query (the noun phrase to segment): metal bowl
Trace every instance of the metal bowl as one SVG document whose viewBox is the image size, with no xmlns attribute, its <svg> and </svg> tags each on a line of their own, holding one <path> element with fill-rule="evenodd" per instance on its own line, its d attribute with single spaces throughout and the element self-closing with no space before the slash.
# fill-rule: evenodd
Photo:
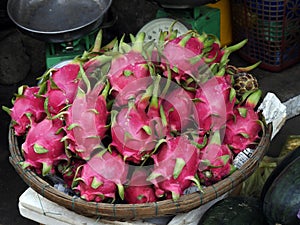
<svg viewBox="0 0 300 225">
<path fill-rule="evenodd" d="M 101 25 L 103 21 L 103 17 L 110 7 L 112 0 L 71 0 L 73 1 L 65 0 L 8 0 L 7 7 L 7 12 L 11 20 L 25 33 L 37 39 L 48 42 L 55 43 L 68 42 L 83 37 Z"/>
</svg>

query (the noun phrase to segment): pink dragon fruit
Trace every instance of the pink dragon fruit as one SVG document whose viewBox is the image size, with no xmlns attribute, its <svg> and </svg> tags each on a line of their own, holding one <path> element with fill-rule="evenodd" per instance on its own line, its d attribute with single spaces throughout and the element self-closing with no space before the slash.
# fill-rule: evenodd
<svg viewBox="0 0 300 225">
<path fill-rule="evenodd" d="M 148 175 L 146 170 L 144 169 L 138 169 L 133 172 L 131 179 L 129 183 L 125 188 L 125 193 L 124 198 L 127 203 L 132 204 L 144 203 L 155 202 L 157 199 L 153 186 L 150 182 L 146 181 L 146 179 Z"/>
<path fill-rule="evenodd" d="M 192 99 L 194 99 L 194 93 L 190 92 L 187 91 L 180 87 L 170 91 L 167 96 L 163 99 L 163 101 L 162 105 L 165 112 L 169 129 L 169 132 L 174 133 L 180 133 L 188 127 L 192 120 L 192 115 L 194 103 L 193 104 Z"/>
<path fill-rule="evenodd" d="M 225 135 L 224 138 L 224 143 L 228 144 L 234 153 L 237 154 L 245 149 L 245 148 L 250 147 L 255 144 L 255 141 L 259 138 L 258 134 L 262 129 L 258 113 L 251 107 L 247 106 L 240 106 L 235 108 L 234 113 L 235 117 L 231 119 L 227 122 Z"/>
<path fill-rule="evenodd" d="M 155 185 L 155 193 L 158 198 L 164 197 L 169 198 L 176 200 L 182 195 L 184 190 L 190 186 L 195 179 L 195 176 L 197 172 L 199 161 L 199 150 L 189 141 L 186 135 L 180 135 L 182 136 L 172 137 L 167 139 L 158 149 L 158 153 L 152 156 L 154 163 L 154 167 L 153 171 L 147 179 L 149 181 Z"/>
<path fill-rule="evenodd" d="M 51 115 L 55 115 L 59 113 L 67 104 L 72 104 L 76 95 L 79 82 L 80 78 L 79 77 L 79 72 L 80 68 L 79 64 L 73 63 L 69 63 L 58 69 L 53 70 L 49 80 L 47 80 L 47 90 L 45 94 L 47 106 L 47 110 Z"/>
<path fill-rule="evenodd" d="M 121 199 L 124 199 L 124 189 L 123 185 L 126 181 L 128 172 L 128 167 L 122 159 L 119 154 L 114 151 L 111 153 L 105 150 L 93 156 L 87 163 L 83 165 L 78 168 L 77 175 L 74 180 L 73 189 L 78 191 L 81 197 L 82 198 L 88 201 L 94 201 L 98 202 L 114 200 L 116 199 L 116 195 L 117 189 Z"/>
<path fill-rule="evenodd" d="M 163 49 L 162 55 L 162 68 L 166 71 L 165 66 L 169 65 L 172 72 L 172 77 L 177 83 L 181 83 L 181 82 L 186 80 L 191 77 L 198 77 L 198 68 L 205 65 L 202 59 L 203 55 L 202 56 L 202 51 L 204 47 L 204 41 L 205 37 L 198 35 L 194 32 L 189 32 L 172 40 L 166 42 Z M 165 76 L 168 76 L 168 74 L 164 73 Z"/>
<path fill-rule="evenodd" d="M 156 140 L 153 124 L 151 124 L 151 119 L 147 115 L 145 111 L 139 110 L 134 106 L 122 108 L 112 120 L 111 133 L 112 137 L 112 141 L 111 146 L 115 148 L 123 156 L 126 161 L 133 162 L 138 164 L 142 161 L 144 156 L 150 153 L 154 149 Z"/>
<path fill-rule="evenodd" d="M 129 104 L 129 101 L 133 101 L 134 100 L 137 104 L 141 105 L 137 108 L 143 107 L 145 109 L 146 106 L 149 105 L 149 99 L 151 98 L 153 86 L 151 85 L 153 81 L 151 77 L 146 77 L 144 78 L 140 78 L 133 81 L 125 86 L 124 87 L 121 92 L 114 96 L 114 107 L 120 107 L 125 106 Z"/>
<path fill-rule="evenodd" d="M 195 97 L 196 101 L 195 106 L 198 119 L 198 123 L 199 127 L 202 132 L 207 132 L 212 129 L 213 130 L 223 129 L 226 124 L 226 121 L 233 116 L 233 110 L 235 103 L 236 98 L 235 93 L 232 88 L 226 77 L 224 76 L 218 77 L 212 77 L 212 78 L 200 86 L 196 91 Z"/>
<path fill-rule="evenodd" d="M 77 154 L 81 158 L 87 160 L 89 159 L 92 152 L 97 149 L 101 149 L 103 147 L 101 141 L 104 137 L 107 129 L 106 122 L 107 124 L 108 113 L 105 96 L 107 95 L 104 92 L 104 88 L 102 95 L 99 95 L 103 88 L 103 84 L 97 84 L 91 91 L 88 87 L 87 94 L 80 88 L 78 88 L 78 92 L 76 97 L 73 103 L 68 110 L 66 117 L 66 130 L 67 134 L 66 138 L 69 144 L 68 149 Z"/>
<path fill-rule="evenodd" d="M 46 113 L 44 109 L 44 98 L 39 95 L 40 88 L 36 86 L 35 87 L 21 86 L 18 90 L 18 94 L 15 99 L 13 103 L 13 108 L 10 109 L 6 107 L 2 107 L 10 116 L 12 120 L 13 124 L 14 131 L 17 136 L 21 136 L 25 134 L 28 130 L 32 123 L 38 123 L 46 117 Z"/>
<path fill-rule="evenodd" d="M 198 169 L 198 175 L 200 182 L 208 186 L 217 182 L 221 180 L 228 175 L 233 172 L 234 168 L 232 165 L 233 155 L 231 151 L 227 145 L 221 143 L 221 139 L 219 131 L 217 131 L 212 135 L 211 139 L 203 149 L 201 149 L 200 156 L 199 155 L 200 161 Z"/>
<path fill-rule="evenodd" d="M 111 130 L 112 140 L 111 146 L 113 147 L 123 155 L 125 160 L 138 164 L 142 163 L 142 161 L 146 160 L 154 149 L 159 140 L 166 136 L 167 126 L 164 111 L 162 107 L 161 102 L 158 97 L 158 90 L 160 79 L 158 78 L 148 87 L 144 93 L 140 95 L 138 99 L 134 99 L 129 101 L 128 105 L 121 108 L 116 107 L 112 111 L 113 113 Z"/>
<path fill-rule="evenodd" d="M 55 173 L 55 166 L 62 160 L 69 160 L 65 152 L 65 146 L 61 139 L 65 136 L 63 129 L 63 122 L 58 119 L 53 120 L 45 119 L 38 123 L 33 123 L 26 137 L 25 141 L 22 145 L 22 150 L 24 154 L 25 161 L 22 164 L 23 168 L 29 167 L 35 169 L 37 173 L 41 174 L 44 176 L 50 173 Z"/>
<path fill-rule="evenodd" d="M 150 74 L 150 69 L 145 58 L 144 58 L 142 54 L 145 35 L 144 33 L 139 33 L 136 38 L 133 44 L 132 48 L 124 53 L 120 53 L 112 59 L 111 66 L 109 71 L 107 75 L 111 85 L 111 90 L 114 96 L 122 92 L 123 89 L 129 84 L 141 78 L 150 77 L 151 73 Z M 143 86 L 143 90 L 147 89 L 148 84 L 146 82 Z M 121 50 L 125 43 L 121 42 L 120 46 Z"/>
</svg>

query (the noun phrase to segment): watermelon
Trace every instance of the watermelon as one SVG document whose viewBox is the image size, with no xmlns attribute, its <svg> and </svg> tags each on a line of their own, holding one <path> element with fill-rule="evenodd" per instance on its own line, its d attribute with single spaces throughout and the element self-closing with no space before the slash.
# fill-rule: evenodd
<svg viewBox="0 0 300 225">
<path fill-rule="evenodd" d="M 267 220 L 270 225 L 278 224 L 291 225 L 300 225 L 300 220 L 297 215 L 300 209 L 300 147 L 286 156 L 282 162 L 276 167 L 267 180 L 264 185 L 261 198 L 263 203 L 263 211 L 265 216 Z"/>
<path fill-rule="evenodd" d="M 267 224 L 262 210 L 262 206 L 261 202 L 259 198 L 248 197 L 238 196 L 231 196 L 221 200 L 215 204 L 207 210 L 199 221 L 198 225 L 265 225 Z"/>
</svg>

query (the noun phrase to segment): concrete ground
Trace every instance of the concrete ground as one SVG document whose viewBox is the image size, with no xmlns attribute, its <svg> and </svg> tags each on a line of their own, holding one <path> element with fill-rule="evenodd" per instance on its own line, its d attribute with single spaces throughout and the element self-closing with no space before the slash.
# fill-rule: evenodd
<svg viewBox="0 0 300 225">
<path fill-rule="evenodd" d="M 1 105 L 9 106 L 11 99 L 19 86 L 23 84 L 33 85 L 37 82 L 35 79 L 41 75 L 45 70 L 44 51 L 44 43 L 31 38 L 18 32 L 14 26 L 10 26 L 0 32 L 0 60 L 1 64 L 0 85 L 0 101 Z M 32 225 L 36 223 L 22 217 L 18 210 L 18 198 L 28 187 L 16 172 L 8 160 L 9 154 L 9 150 L 7 136 L 8 132 L 9 116 L 0 109 L 0 190 L 0 225 Z M 300 63 L 282 71 L 277 73 L 267 71 L 260 69 L 255 69 L 253 72 L 258 79 L 260 86 L 264 93 L 271 92 L 275 93 L 282 102 L 284 102 L 291 98 L 300 94 Z M 282 129 L 272 141 L 268 154 L 275 157 L 281 149 L 289 135 L 300 135 L 300 117 L 298 116 L 286 121 Z M 233 65 L 239 66 L 248 64 L 237 55 L 233 55 L 231 59 Z"/>
</svg>

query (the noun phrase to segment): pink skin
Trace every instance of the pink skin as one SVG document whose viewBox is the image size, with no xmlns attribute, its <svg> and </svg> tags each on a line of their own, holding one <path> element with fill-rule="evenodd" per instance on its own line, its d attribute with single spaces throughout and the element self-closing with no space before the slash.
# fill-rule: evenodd
<svg viewBox="0 0 300 225">
<path fill-rule="evenodd" d="M 75 98 L 77 91 L 79 82 L 78 77 L 79 70 L 80 68 L 78 64 L 72 64 L 70 63 L 52 72 L 52 77 L 48 80 L 47 85 L 48 89 L 44 96 L 48 98 L 48 110 L 53 116 L 60 112 L 62 108 L 69 104 L 72 104 Z M 53 87 L 52 81 L 55 85 Z"/>
<path fill-rule="evenodd" d="M 69 101 L 71 104 L 75 97 L 77 92 L 78 82 L 78 75 L 80 67 L 78 64 L 74 64 L 70 63 L 57 70 L 53 72 L 51 78 L 53 81 L 58 87 L 60 89 L 64 92 L 66 97 Z"/>
<path fill-rule="evenodd" d="M 168 198 L 172 197 L 173 199 L 177 199 L 181 194 L 182 196 L 184 190 L 190 186 L 192 182 L 191 180 L 197 172 L 199 161 L 198 157 L 199 153 L 198 149 L 193 145 L 190 142 L 185 136 L 180 136 L 168 139 L 161 146 L 158 150 L 158 153 L 152 156 L 154 163 L 154 168 L 152 174 L 159 174 L 156 178 L 152 179 L 148 177 L 149 181 L 155 185 L 155 192 L 158 197 L 166 196 Z M 186 163 L 178 175 L 178 177 L 174 177 L 174 171 L 177 159 L 181 159 Z"/>
<path fill-rule="evenodd" d="M 233 159 L 233 155 L 231 151 L 227 145 L 223 144 L 222 145 L 213 143 L 209 143 L 205 148 L 201 150 L 200 157 L 200 163 L 198 169 L 198 175 L 202 183 L 208 186 L 221 180 L 230 174 L 232 161 Z"/>
<path fill-rule="evenodd" d="M 173 71 L 174 72 L 172 76 L 179 83 L 181 79 L 185 80 L 186 78 L 185 76 L 189 77 L 189 75 L 193 75 L 197 73 L 198 68 L 202 63 L 199 59 L 199 62 L 195 64 L 191 64 L 188 59 L 190 59 L 197 56 L 195 53 L 183 47 L 171 43 L 166 45 L 163 53 L 166 60 L 162 59 L 162 64 L 170 64 L 170 67 Z M 164 75 L 167 76 L 167 72 L 164 72 Z M 178 72 L 174 69 L 178 67 Z"/>
<path fill-rule="evenodd" d="M 143 96 L 147 90 L 147 89 L 153 82 L 152 78 L 150 77 L 142 77 L 144 78 L 139 78 L 135 79 L 131 82 L 124 84 L 121 91 L 119 93 L 115 92 L 113 93 L 114 95 L 114 107 L 118 107 L 127 106 L 129 102 L 130 99 L 135 99 L 138 108 L 143 108 L 143 111 L 149 104 L 149 99 L 143 99 Z"/>
<path fill-rule="evenodd" d="M 75 153 L 80 157 L 84 159 L 89 159 L 90 155 L 94 150 L 98 148 L 104 136 L 107 129 L 106 125 L 108 114 L 106 106 L 106 101 L 102 95 L 99 96 L 92 92 L 88 92 L 90 93 L 78 95 L 69 109 L 66 118 L 67 135 L 69 144 L 68 148 Z M 67 129 L 74 124 L 77 125 L 71 129 Z"/>
<path fill-rule="evenodd" d="M 47 99 L 48 97 L 48 108 L 47 110 L 53 115 L 55 115 L 59 113 L 67 104 L 68 100 L 67 100 L 65 95 L 61 90 L 57 89 L 49 89 L 45 95 L 44 95 Z"/>
<path fill-rule="evenodd" d="M 125 201 L 130 204 L 148 203 L 157 201 L 157 197 L 155 196 L 155 192 L 153 187 L 149 185 L 150 186 L 130 186 L 126 188 L 125 189 Z"/>
<path fill-rule="evenodd" d="M 14 123 L 13 125 L 15 133 L 17 136 L 21 136 L 25 134 L 32 123 L 37 123 L 44 119 L 46 115 L 44 108 L 44 98 L 42 97 L 38 97 L 37 95 L 39 91 L 39 87 L 35 86 L 36 87 L 25 87 L 25 89 L 21 95 L 16 98 L 15 102 L 10 114 L 11 118 Z M 30 119 L 28 117 L 29 115 Z"/>
<path fill-rule="evenodd" d="M 191 37 L 186 43 L 184 47 L 189 50 L 196 54 L 197 55 L 201 54 L 204 46 L 202 42 L 196 37 Z M 171 43 L 178 44 L 183 38 L 183 36 L 181 36 L 177 38 L 172 40 L 172 41 L 169 42 Z"/>
<path fill-rule="evenodd" d="M 260 124 L 258 123 L 259 119 L 258 113 L 251 107 L 238 107 L 246 110 L 246 117 L 245 117 L 241 115 L 237 108 L 235 108 L 234 113 L 235 117 L 227 122 L 226 130 L 224 139 L 224 143 L 228 144 L 232 149 L 235 154 L 237 154 L 253 144 L 257 140 L 258 136 L 258 134 L 261 130 L 262 129 Z"/>
<path fill-rule="evenodd" d="M 199 67 L 205 63 L 200 59 L 194 63 L 194 62 L 190 61 L 195 57 L 201 54 L 204 47 L 203 43 L 199 38 L 192 36 L 187 40 L 182 40 L 188 37 L 185 35 L 176 38 L 166 43 L 163 50 L 162 67 L 165 68 L 168 63 L 172 71 L 172 78 L 180 84 L 182 80 L 184 81 L 191 75 L 196 76 Z M 168 76 L 165 70 L 164 75 Z"/>
<path fill-rule="evenodd" d="M 128 168 L 128 164 L 125 163 L 123 159 L 119 153 L 115 151 L 110 152 L 106 150 L 104 154 L 98 154 L 92 157 L 88 162 L 89 165 L 99 174 L 106 179 L 112 181 L 116 184 L 124 184 L 127 180 Z"/>
<path fill-rule="evenodd" d="M 38 123 L 34 123 L 28 133 L 26 137 L 25 141 L 22 145 L 22 151 L 24 152 L 24 156 L 25 160 L 24 165 L 25 166 L 33 167 L 37 172 L 37 173 L 41 173 L 44 168 L 49 166 L 50 170 L 46 173 L 54 173 L 54 166 L 62 160 L 67 160 L 67 157 L 65 153 L 65 148 L 64 144 L 61 140 L 65 134 L 64 132 L 56 133 L 63 126 L 62 121 L 58 120 L 59 119 L 53 120 L 44 119 L 44 120 Z M 36 152 L 34 148 L 37 145 L 42 147 L 46 150 L 40 153 Z"/>
<path fill-rule="evenodd" d="M 111 67 L 109 72 L 108 75 L 107 75 L 113 91 L 113 95 L 115 96 L 120 93 L 122 93 L 122 91 L 127 85 L 132 83 L 133 82 L 142 78 L 150 77 L 150 73 L 149 69 L 145 60 L 139 52 L 132 51 L 130 52 L 120 56 L 117 58 L 112 60 Z M 144 90 L 147 86 L 145 85 Z"/>
<path fill-rule="evenodd" d="M 235 102 L 235 97 L 232 99 L 230 99 L 230 89 L 231 87 L 226 78 L 227 77 L 221 76 L 223 77 L 214 77 L 209 80 L 198 88 L 197 88 L 195 98 L 199 100 L 195 104 L 196 111 L 198 119 L 198 124 L 202 132 L 207 132 L 211 129 L 215 131 L 216 130 L 223 129 L 226 124 L 226 121 L 233 116 L 233 109 Z"/>
<path fill-rule="evenodd" d="M 77 186 L 73 188 L 76 190 L 80 193 L 81 198 L 85 199 L 86 201 L 90 201 L 101 202 L 105 199 L 115 199 L 115 194 L 117 190 L 116 184 L 113 182 L 104 178 L 97 172 L 87 163 L 82 166 L 80 174 L 80 179 Z M 95 178 L 98 182 L 103 184 L 98 187 L 99 188 L 94 188 L 92 187 L 92 183 Z"/>
<path fill-rule="evenodd" d="M 127 161 L 137 163 L 141 163 L 142 159 L 144 155 L 150 153 L 154 149 L 155 145 L 154 127 L 151 124 L 151 120 L 144 111 L 139 110 L 134 107 L 132 108 L 126 108 L 128 107 L 120 109 L 122 110 L 117 114 L 116 119 L 113 123 L 111 128 L 112 140 L 111 146 L 113 146 Z M 142 127 L 147 126 L 151 129 L 151 134 L 147 133 Z"/>
<path fill-rule="evenodd" d="M 166 114 L 167 119 L 169 128 L 169 131 L 174 132 L 181 132 L 181 131 L 186 129 L 191 122 L 193 105 L 192 99 L 194 98 L 192 92 L 185 91 L 183 88 L 179 87 L 171 91 L 163 100 L 163 107 Z"/>
<path fill-rule="evenodd" d="M 118 153 L 114 152 L 111 153 L 107 151 L 103 154 L 98 154 L 93 157 L 90 161 L 83 165 L 80 172 L 79 177 L 75 178 L 79 181 L 75 189 L 80 192 L 80 196 L 88 201 L 92 201 L 101 202 L 106 199 L 116 199 L 115 193 L 117 192 L 117 186 L 122 186 L 126 181 L 128 170 L 128 166 L 122 159 Z M 98 185 L 93 187 L 92 184 L 94 179 L 96 179 Z"/>
</svg>

